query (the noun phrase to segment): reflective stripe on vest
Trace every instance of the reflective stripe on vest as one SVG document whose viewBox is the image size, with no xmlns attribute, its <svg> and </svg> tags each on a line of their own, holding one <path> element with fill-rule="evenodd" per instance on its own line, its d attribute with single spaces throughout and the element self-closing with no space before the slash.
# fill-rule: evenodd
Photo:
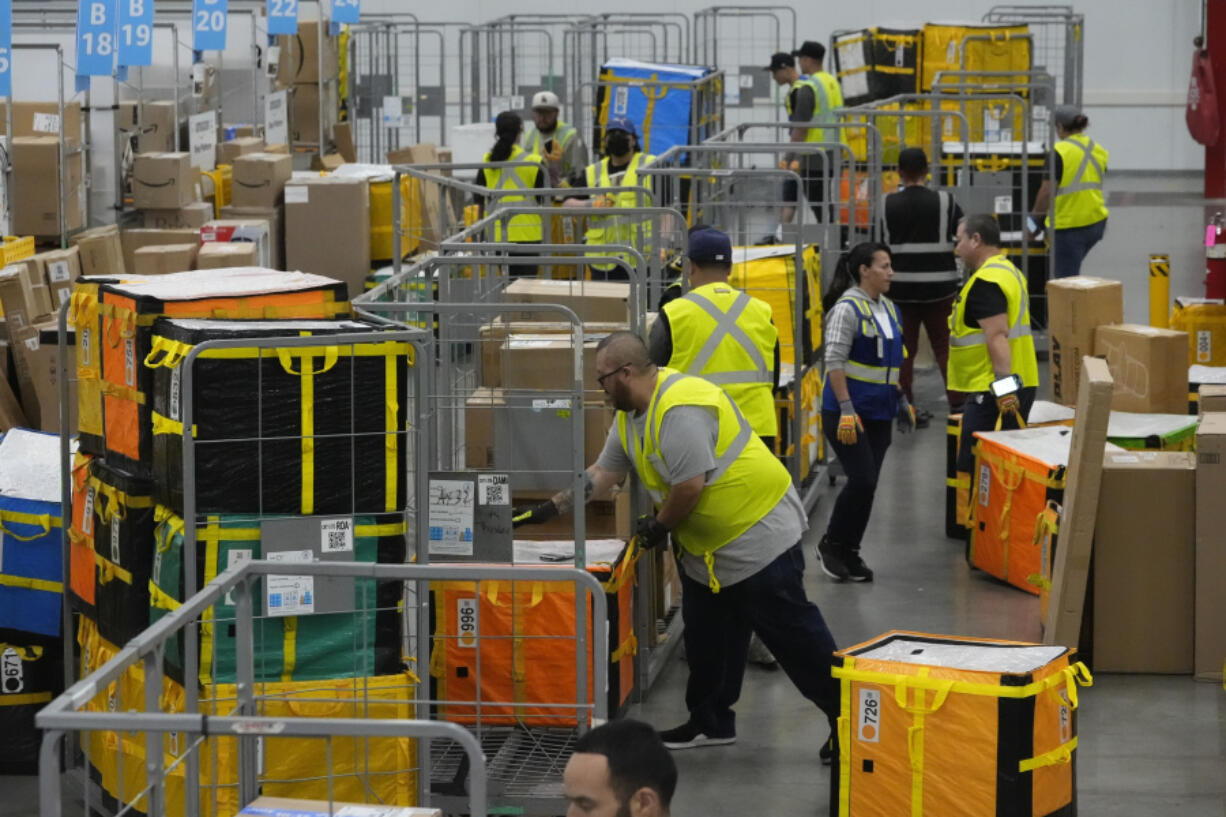
<svg viewBox="0 0 1226 817">
<path fill-rule="evenodd" d="M 933 242 L 890 243 L 891 252 L 897 254 L 922 254 L 953 253 L 955 246 L 954 242 L 947 240 Z M 939 199 L 939 225 L 938 236 L 945 238 L 949 235 L 949 220 L 952 199 L 947 191 L 937 191 Z M 914 273 L 904 273 L 910 280 L 922 280 L 917 278 L 910 278 Z M 947 277 L 927 280 L 948 280 Z M 958 276 L 955 269 L 953 276 L 956 280 Z M 936 273 L 946 277 L 946 272 Z M 900 273 L 896 270 L 896 276 Z"/>
<path fill-rule="evenodd" d="M 899 367 L 874 365 L 855 361 L 849 358 L 844 364 L 844 373 L 848 378 L 874 384 L 895 385 L 899 382 Z M 849 303 L 858 312 L 861 322 L 861 334 L 867 337 L 876 337 L 878 341 L 878 359 L 884 359 L 884 337 L 879 323 L 870 303 L 859 297 L 845 296 L 839 301 Z M 884 303 L 889 316 L 888 321 L 893 331 L 901 332 L 901 324 L 891 302 L 885 299 Z M 866 325 L 871 325 L 873 333 L 871 336 L 862 328 Z"/>
<path fill-rule="evenodd" d="M 544 151 L 544 143 L 552 139 L 560 144 L 564 152 L 577 133 L 577 129 L 559 120 L 551 137 L 545 137 L 533 124 L 525 133 L 521 144 L 528 152 L 543 155 Z"/>
<path fill-rule="evenodd" d="M 499 196 L 496 200 L 496 205 L 511 205 L 530 200 L 527 192 L 535 189 L 536 174 L 540 172 L 537 167 L 514 167 L 510 168 L 485 168 L 484 173 L 488 189 L 502 191 L 518 190 L 524 193 Z M 542 240 L 542 221 L 540 215 L 530 214 L 512 216 L 507 225 L 507 237 L 503 239 L 503 228 L 501 220 L 495 223 L 495 240 L 518 243 Z M 535 153 L 529 154 L 516 144 L 508 158 L 510 162 L 531 162 L 539 166 L 542 157 Z M 483 161 L 491 161 L 489 152 Z"/>
<path fill-rule="evenodd" d="M 1056 151 L 1063 163 L 1062 173 L 1057 186 L 1054 211 L 1054 229 L 1070 229 L 1095 224 L 1107 218 L 1108 214 L 1102 191 L 1108 152 L 1088 137 L 1080 134 L 1075 134 L 1056 143 Z"/>
<path fill-rule="evenodd" d="M 698 292 L 690 292 L 683 298 L 694 303 L 716 322 L 716 329 L 708 335 L 697 355 L 687 368 L 688 372 L 718 385 L 741 383 L 772 383 L 773 375 L 760 349 L 736 321 L 751 303 L 751 297 L 743 291 L 739 293 L 728 310 L 724 312 L 710 300 Z M 751 359 L 756 368 L 750 370 L 703 373 L 721 343 L 727 337 L 735 341 Z"/>
<path fill-rule="evenodd" d="M 1029 317 L 1029 307 L 1027 294 L 1027 285 L 1024 278 L 1014 265 L 1006 263 L 992 263 L 985 265 L 984 269 L 1003 269 L 1012 273 L 1017 280 L 1023 296 L 1016 318 L 1007 335 L 1009 340 L 1025 337 L 1033 335 Z M 951 346 L 964 347 L 983 345 L 987 343 L 985 333 L 981 330 L 970 330 L 970 334 L 960 335 L 952 335 L 950 339 Z"/>
<path fill-rule="evenodd" d="M 588 228 L 585 233 L 586 244 L 625 244 L 643 250 L 641 238 L 651 238 L 651 222 L 644 217 L 625 223 L 634 216 L 623 217 L 599 216 L 588 216 Z M 609 173 L 609 157 L 588 166 L 585 171 L 587 186 L 591 188 L 637 187 L 637 172 L 640 165 L 651 162 L 655 157 L 641 153 L 635 153 L 618 182 L 614 183 Z M 634 208 L 640 206 L 650 206 L 651 201 L 640 201 L 639 192 L 631 191 L 613 193 L 615 208 Z M 615 252 L 597 251 L 588 255 L 613 255 L 629 262 L 631 256 Z M 615 265 L 610 264 L 602 266 L 592 265 L 598 269 L 605 270 L 612 269 Z"/>
</svg>

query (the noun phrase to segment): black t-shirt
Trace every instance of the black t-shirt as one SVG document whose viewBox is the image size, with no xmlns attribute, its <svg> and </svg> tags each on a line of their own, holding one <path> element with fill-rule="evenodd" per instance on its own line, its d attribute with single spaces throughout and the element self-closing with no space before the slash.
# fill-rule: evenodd
<svg viewBox="0 0 1226 817">
<path fill-rule="evenodd" d="M 979 279 L 972 284 L 966 298 L 966 306 L 964 312 L 964 323 L 966 327 L 973 329 L 981 329 L 978 321 L 1008 312 L 1007 299 L 1003 290 L 999 285 L 989 280 Z"/>
</svg>

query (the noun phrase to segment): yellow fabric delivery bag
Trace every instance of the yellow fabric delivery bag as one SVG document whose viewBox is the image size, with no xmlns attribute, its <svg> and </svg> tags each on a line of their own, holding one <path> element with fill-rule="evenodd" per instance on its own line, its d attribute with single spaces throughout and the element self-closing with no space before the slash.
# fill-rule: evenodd
<svg viewBox="0 0 1226 817">
<path fill-rule="evenodd" d="M 1075 751 L 1078 741 L 1076 719 L 1079 686 L 1090 686 L 1093 678 L 1068 647 L 895 631 L 835 653 L 832 672 L 839 685 L 839 754 L 832 770 L 832 814 L 841 817 L 925 817 L 996 817 L 1003 814 L 1031 817 L 1074 814 L 1075 808 Z"/>
</svg>

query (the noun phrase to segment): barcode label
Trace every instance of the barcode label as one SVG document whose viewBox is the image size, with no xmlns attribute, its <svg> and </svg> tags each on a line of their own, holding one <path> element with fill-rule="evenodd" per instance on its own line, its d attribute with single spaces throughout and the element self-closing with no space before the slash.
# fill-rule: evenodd
<svg viewBox="0 0 1226 817">
<path fill-rule="evenodd" d="M 121 519 L 117 516 L 112 516 L 110 526 L 110 537 L 111 561 L 118 565 L 122 565 L 120 549 L 121 535 Z"/>
<path fill-rule="evenodd" d="M 1197 361 L 1200 363 L 1207 363 L 1211 361 L 1212 357 L 1212 336 L 1210 330 L 1197 330 Z"/>
<path fill-rule="evenodd" d="M 491 475 L 479 475 L 479 504 L 487 506 L 506 506 L 511 504 L 509 485 L 509 476 L 504 474 L 493 474 Z"/>
<path fill-rule="evenodd" d="M 134 338 L 128 338 L 125 342 L 125 366 L 126 382 L 129 387 L 136 387 L 136 361 L 135 342 Z"/>
<path fill-rule="evenodd" d="M 989 506 L 990 502 L 991 470 L 990 465 L 981 465 L 980 472 L 979 487 L 978 492 L 980 505 L 985 508 Z"/>
<path fill-rule="evenodd" d="M 354 548 L 354 540 L 353 521 L 347 517 L 338 519 L 328 519 L 320 521 L 321 540 L 321 552 L 326 553 L 351 552 Z"/>
<path fill-rule="evenodd" d="M 90 487 L 87 492 L 83 510 L 83 515 L 81 525 L 82 532 L 88 535 L 92 535 L 94 527 L 94 515 L 95 493 L 94 488 Z"/>
<path fill-rule="evenodd" d="M 47 264 L 47 275 L 51 283 L 62 283 L 70 281 L 70 271 L 68 261 L 58 261 Z"/>
<path fill-rule="evenodd" d="M 171 370 L 171 383 L 169 401 L 169 411 L 171 419 L 177 421 L 181 421 L 181 380 L 180 367 L 177 366 Z"/>
<path fill-rule="evenodd" d="M 87 367 L 91 365 L 92 355 L 92 329 L 88 328 L 84 328 L 81 332 L 79 349 L 80 361 L 82 366 Z"/>
</svg>

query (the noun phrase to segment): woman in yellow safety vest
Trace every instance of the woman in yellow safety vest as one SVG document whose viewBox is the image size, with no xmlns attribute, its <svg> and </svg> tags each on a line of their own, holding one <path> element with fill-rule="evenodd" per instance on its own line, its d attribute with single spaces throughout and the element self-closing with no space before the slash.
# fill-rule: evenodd
<svg viewBox="0 0 1226 817">
<path fill-rule="evenodd" d="M 907 433 L 915 427 L 915 414 L 899 385 L 899 371 L 905 355 L 901 325 L 894 305 L 886 296 L 893 274 L 890 249 L 884 244 L 866 242 L 857 245 L 841 258 L 825 300 L 825 355 L 826 373 L 821 402 L 823 431 L 849 480 L 836 500 L 826 532 L 817 549 L 823 572 L 837 581 L 872 582 L 873 574 L 860 556 L 861 541 L 868 524 L 881 467 L 892 436 L 891 422 L 897 421 L 900 432 Z"/>
<path fill-rule="evenodd" d="M 1088 125 L 1088 118 L 1074 106 L 1064 105 L 1054 109 L 1053 118 L 1059 140 L 1055 145 L 1050 160 L 1054 165 L 1053 175 L 1057 182 L 1054 198 L 1054 215 L 1049 226 L 1053 229 L 1053 277 L 1061 278 L 1078 275 L 1083 261 L 1089 250 L 1103 238 L 1109 213 L 1105 204 L 1103 188 L 1110 152 L 1083 132 Z M 1037 195 L 1031 218 L 1035 225 L 1027 227 L 1033 236 L 1047 215 L 1053 199 L 1049 180 L 1044 180 Z"/>
<path fill-rule="evenodd" d="M 523 130 L 523 119 L 514 112 L 507 111 L 499 114 L 495 120 L 496 141 L 491 150 L 485 154 L 484 161 L 493 163 L 522 162 L 520 166 L 483 168 L 477 172 L 476 184 L 494 191 L 517 191 L 490 196 L 495 208 L 515 206 L 540 206 L 540 196 L 529 195 L 527 191 L 545 187 L 545 170 L 541 156 L 536 153 L 529 153 L 517 144 Z M 493 241 L 521 245 L 541 244 L 542 239 L 542 220 L 539 214 L 521 214 L 494 225 Z M 512 277 L 536 276 L 538 266 L 529 264 L 508 264 L 508 274 Z M 476 197 L 481 217 L 485 216 L 485 195 Z M 507 252 L 510 257 L 537 255 L 536 251 Z"/>
</svg>

